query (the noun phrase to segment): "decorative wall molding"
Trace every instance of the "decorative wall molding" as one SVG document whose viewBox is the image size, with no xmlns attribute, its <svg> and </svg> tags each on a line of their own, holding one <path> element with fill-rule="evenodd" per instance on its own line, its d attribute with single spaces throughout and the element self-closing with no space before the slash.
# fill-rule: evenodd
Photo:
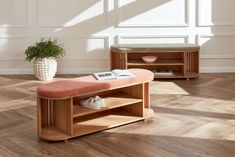
<svg viewBox="0 0 235 157">
<path fill-rule="evenodd" d="M 108 71 L 111 69 L 107 68 L 70 68 L 66 69 L 58 69 L 58 72 L 56 73 L 61 74 L 91 74 L 102 71 Z"/>
<path fill-rule="evenodd" d="M 205 59 L 235 59 L 235 55 L 201 55 L 200 58 Z"/>
<path fill-rule="evenodd" d="M 58 74 L 91 74 L 97 72 L 104 71 L 108 71 L 111 69 L 107 68 L 67 68 L 63 69 L 58 69 L 57 75 Z M 223 73 L 228 72 L 226 73 L 235 72 L 235 67 L 200 67 L 200 73 Z M 0 74 L 33 74 L 33 72 L 32 68 L 22 69 L 22 68 L 20 69 L 0 69 Z"/>
<path fill-rule="evenodd" d="M 21 74 L 19 75 L 26 74 L 33 74 L 33 69 L 32 68 L 28 69 L 21 69 L 23 68 L 17 69 L 18 68 L 13 69 L 9 68 L 5 69 L 0 68 L 0 74 L 4 74 L 2 75 L 8 74 L 6 75 L 14 74 L 18 74 L 16 75 Z"/>
<path fill-rule="evenodd" d="M 184 6 L 184 19 L 185 19 L 184 23 L 180 24 L 173 24 L 175 23 L 169 24 L 157 24 L 155 23 L 143 25 L 137 24 L 122 24 L 121 19 L 121 14 L 119 8 L 120 4 L 120 0 L 116 0 L 114 4 L 115 5 L 114 7 L 116 11 L 116 16 L 117 18 L 115 22 L 115 26 L 118 28 L 133 28 L 138 27 L 136 28 L 141 27 L 142 28 L 151 27 L 185 27 L 189 26 L 189 0 L 183 0 L 185 5 Z"/>
<path fill-rule="evenodd" d="M 110 44 L 143 42 L 148 43 L 202 43 L 208 41 L 212 38 L 211 42 L 201 47 L 201 52 L 200 56 L 202 63 L 201 72 L 235 72 L 234 62 L 235 58 L 235 36 L 234 32 L 235 26 L 235 15 L 229 13 L 227 17 L 225 12 L 232 11 L 231 4 L 235 3 L 233 0 L 228 0 L 228 4 L 218 0 L 159 0 L 95 0 L 81 1 L 82 6 L 75 6 L 72 4 L 80 4 L 80 1 L 72 0 L 68 2 L 64 0 L 59 1 L 54 14 L 47 18 L 47 13 L 39 15 L 39 12 L 45 10 L 49 13 L 54 13 L 46 5 L 51 2 L 49 6 L 53 6 L 53 3 L 57 0 L 1 0 L 2 12 L 6 14 L 2 14 L 2 22 L 10 25 L 0 25 L 0 74 L 32 74 L 31 65 L 25 62 L 24 48 L 32 45 L 41 38 L 55 38 L 62 41 L 62 44 L 67 44 L 69 49 L 68 54 L 60 61 L 59 73 L 68 74 L 85 74 L 108 70 L 109 60 L 109 50 Z M 63 26 L 63 22 L 73 18 L 76 13 L 82 13 L 84 9 L 92 8 L 93 4 L 95 6 L 94 13 L 88 11 L 89 15 L 81 19 L 88 22 L 75 25 L 69 25 Z M 208 6 L 205 1 L 212 1 L 215 6 L 213 12 L 217 13 L 213 17 L 213 24 L 208 16 L 203 18 L 203 15 L 207 13 L 205 7 Z M 12 19 L 6 19 L 10 17 L 7 13 L 8 10 L 13 8 L 10 3 L 17 5 L 12 15 Z M 146 11 L 148 7 L 150 8 L 148 13 L 133 20 L 127 20 L 136 15 L 140 15 Z M 163 11 L 169 19 L 164 20 L 156 19 L 155 14 L 158 18 Z M 148 15 L 153 15 L 153 20 L 139 21 L 144 18 Z M 63 4 L 71 5 L 72 9 L 66 8 L 61 14 L 60 9 L 64 7 Z M 165 4 L 159 11 L 154 8 Z M 146 5 L 144 10 L 140 4 L 150 3 Z M 67 14 L 61 19 L 59 15 Z M 125 8 L 125 4 L 131 5 Z M 118 8 L 118 6 L 124 6 L 124 8 Z M 216 35 L 210 35 L 211 31 Z M 218 9 L 222 3 L 221 10 Z M 13 16 L 16 13 L 16 20 Z M 175 4 L 175 9 L 171 6 Z M 129 14 L 126 19 L 125 14 Z M 210 26 L 221 26 L 219 27 L 212 27 Z M 168 10 L 172 10 L 171 14 Z M 222 67 L 224 66 L 232 66 L 230 67 Z M 228 10 L 225 9 L 228 5 Z"/>
<path fill-rule="evenodd" d="M 12 52 L 8 52 L 8 55 L 4 56 L 1 56 L 0 54 L 1 58 L 0 56 L 0 61 L 24 61 L 25 59 L 25 54 L 24 50 L 29 46 L 29 38 L 26 36 L 8 36 L 6 37 L 0 36 L 0 42 L 3 38 L 3 40 L 7 40 L 7 43 L 5 44 L 9 44 L 9 41 L 12 40 L 16 39 L 17 40 L 22 40 L 26 42 L 25 45 L 22 45 L 22 49 L 24 46 L 23 52 L 22 50 L 22 55 L 19 55 L 13 54 L 14 57 L 8 57 L 12 55 L 9 55 L 9 53 L 14 53 Z M 1 41 L 0 44 L 1 46 Z"/>
<path fill-rule="evenodd" d="M 107 68 L 103 69 L 105 68 L 65 68 L 63 69 L 58 69 L 57 74 L 91 74 L 97 72 L 104 71 L 108 71 L 111 69 Z M 0 75 L 3 74 L 10 74 L 8 75 L 13 74 L 33 74 L 33 69 L 31 68 L 24 68 L 16 69 L 18 68 L 10 69 L 11 68 L 7 69 L 1 69 L 0 67 Z"/>
<path fill-rule="evenodd" d="M 8 26 L 6 22 L 6 25 L 1 25 L 0 23 L 0 28 L 28 28 L 30 25 L 30 17 L 29 19 L 30 15 L 29 17 L 30 9 L 29 5 L 30 1 L 30 0 L 24 0 L 25 2 L 26 13 L 25 18 L 26 21 L 24 25 L 18 25 L 12 26 Z"/>
<path fill-rule="evenodd" d="M 231 73 L 235 72 L 235 67 L 200 67 L 200 73 Z"/>
<path fill-rule="evenodd" d="M 131 35 L 133 36 L 127 35 L 119 35 L 121 36 L 117 36 L 117 42 L 118 44 L 122 44 L 122 41 L 120 41 L 124 39 L 125 40 L 138 39 L 136 40 L 141 39 L 180 39 L 184 41 L 182 42 L 177 42 L 180 43 L 184 43 L 184 44 L 188 43 L 189 37 L 188 35 L 153 35 L 155 36 L 151 35 L 144 35 L 146 36 L 140 35 Z M 174 41 L 174 43 L 178 43 L 176 42 Z"/>
<path fill-rule="evenodd" d="M 213 53 L 206 55 L 208 54 L 202 54 L 201 52 L 200 58 L 205 59 L 235 59 L 235 47 L 233 51 L 232 49 L 231 52 L 226 54 L 220 54 L 215 52 L 217 51 L 213 51 Z M 197 38 L 197 44 L 201 45 L 203 43 L 201 43 L 200 39 L 205 38 L 221 38 L 219 37 L 226 38 L 234 38 L 234 42 L 235 40 L 235 34 L 217 34 L 213 35 L 198 35 Z M 200 46 L 202 47 L 204 45 Z"/>
<path fill-rule="evenodd" d="M 104 40 L 103 47 L 104 45 L 104 49 L 100 51 L 103 51 L 98 53 L 102 54 L 98 56 L 101 58 L 85 58 L 87 57 L 82 58 L 75 56 L 66 57 L 66 56 L 62 59 L 65 60 L 81 60 L 85 61 L 84 60 L 88 61 L 99 60 L 107 60 L 109 57 L 109 36 L 90 36 L 86 37 L 78 36 L 80 37 L 76 36 L 50 36 L 51 39 L 63 40 L 67 40 L 71 39 L 71 40 L 73 39 L 82 40 L 97 39 Z M 42 38 L 47 39 L 50 37 L 48 36 L 42 36 L 38 37 L 38 41 L 39 40 Z M 88 53 L 90 52 L 85 52 Z M 102 58 L 103 57 L 105 58 Z"/>
<path fill-rule="evenodd" d="M 41 0 L 37 0 L 37 26 L 40 27 L 55 28 L 81 28 L 94 27 L 94 25 L 96 26 L 101 26 L 99 25 L 95 24 L 91 25 L 87 25 L 75 26 L 77 25 L 73 26 L 69 26 L 57 25 L 49 26 L 51 25 L 44 25 L 40 23 L 40 16 L 39 18 L 40 13 L 39 12 L 40 10 L 39 5 L 40 7 L 39 2 L 40 4 Z M 105 17 L 105 23 L 101 25 L 102 26 L 107 26 L 109 22 L 109 0 L 99 0 L 103 2 L 103 13 Z M 98 17 L 93 17 L 96 18 Z M 88 20 L 90 20 L 89 18 Z"/>
<path fill-rule="evenodd" d="M 201 8 L 202 2 L 205 2 L 205 0 L 197 0 L 196 2 L 197 18 L 197 25 L 203 27 L 219 26 L 235 26 L 235 18 L 234 21 L 221 21 L 205 22 L 203 23 L 201 20 L 201 16 L 200 14 L 202 10 Z M 214 0 L 213 0 L 214 2 L 216 1 Z M 227 15 L 228 17 L 228 14 Z"/>
</svg>

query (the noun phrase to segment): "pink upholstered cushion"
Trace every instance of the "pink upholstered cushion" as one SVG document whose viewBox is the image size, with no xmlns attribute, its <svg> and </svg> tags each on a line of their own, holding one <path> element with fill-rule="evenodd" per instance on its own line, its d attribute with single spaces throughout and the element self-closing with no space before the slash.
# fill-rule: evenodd
<svg viewBox="0 0 235 157">
<path fill-rule="evenodd" d="M 152 81 L 154 77 L 153 73 L 150 71 L 142 69 L 129 69 L 132 74 L 134 74 L 134 77 L 121 79 L 105 80 L 104 81 L 96 80 L 93 75 L 92 75 L 81 77 L 74 78 L 50 83 L 39 85 L 37 89 L 37 94 L 40 96 L 50 98 L 63 98 L 70 97 L 78 95 L 86 94 L 87 93 L 116 88 L 120 87 L 124 87 L 130 85 L 138 84 Z"/>
</svg>

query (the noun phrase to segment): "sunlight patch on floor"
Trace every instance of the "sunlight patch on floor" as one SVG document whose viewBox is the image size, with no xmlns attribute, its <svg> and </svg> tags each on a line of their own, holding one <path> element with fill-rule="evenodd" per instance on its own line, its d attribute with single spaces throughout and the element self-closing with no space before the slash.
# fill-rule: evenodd
<svg viewBox="0 0 235 157">
<path fill-rule="evenodd" d="M 153 94 L 177 94 L 188 95 L 189 93 L 182 88 L 178 86 L 178 85 L 173 82 L 167 82 L 153 81 L 155 82 L 151 82 L 150 87 L 150 93 Z"/>
<path fill-rule="evenodd" d="M 152 104 L 154 104 L 154 106 L 172 109 L 184 110 L 193 111 L 205 112 L 209 113 L 226 114 L 231 114 L 235 116 L 235 100 L 223 100 L 211 98 L 207 98 L 199 97 L 188 95 L 169 95 L 171 96 L 165 95 L 161 95 L 161 97 L 159 97 L 156 99 L 154 98 L 155 96 L 152 97 Z"/>
<path fill-rule="evenodd" d="M 235 141 L 235 133 L 233 132 L 235 124 L 235 120 L 233 119 L 227 120 L 229 119 L 222 119 L 207 117 L 197 117 L 190 115 L 174 115 L 166 113 L 155 113 L 154 119 L 150 117 L 149 122 L 143 123 L 145 122 L 139 122 L 139 125 L 135 123 L 125 126 L 118 128 L 108 130 L 104 131 L 110 133 L 129 134 L 133 134 L 131 135 L 137 134 L 147 136 L 160 136 L 175 137 L 186 138 L 203 139 L 220 140 L 224 140 Z M 146 128 L 151 128 L 146 133 Z M 155 125 L 153 130 L 153 124 Z M 136 129 L 132 129 L 136 126 Z"/>
</svg>

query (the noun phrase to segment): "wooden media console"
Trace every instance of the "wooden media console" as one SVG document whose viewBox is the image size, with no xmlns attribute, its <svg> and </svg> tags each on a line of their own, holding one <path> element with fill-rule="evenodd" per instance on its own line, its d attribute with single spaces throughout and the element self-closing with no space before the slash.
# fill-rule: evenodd
<svg viewBox="0 0 235 157">
<path fill-rule="evenodd" d="M 199 51 L 200 47 L 198 45 L 190 44 L 132 44 L 119 44 L 117 45 L 113 45 L 110 50 L 111 62 L 111 70 L 116 69 L 120 69 L 141 68 L 146 69 L 154 71 L 159 71 L 159 75 L 155 75 L 155 78 L 195 78 L 199 76 Z M 152 63 L 147 63 L 142 60 L 142 56 L 156 56 L 157 60 Z M 171 71 L 173 75 L 160 75 L 162 71 Z"/>
</svg>

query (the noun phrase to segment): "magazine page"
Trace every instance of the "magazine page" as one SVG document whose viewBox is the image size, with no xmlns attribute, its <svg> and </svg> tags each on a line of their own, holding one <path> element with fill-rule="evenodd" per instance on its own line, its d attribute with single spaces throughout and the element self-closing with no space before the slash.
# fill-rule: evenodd
<svg viewBox="0 0 235 157">
<path fill-rule="evenodd" d="M 105 80 L 116 79 L 116 76 L 111 72 L 98 72 L 100 73 L 95 73 L 93 74 L 96 79 L 99 80 Z"/>
<path fill-rule="evenodd" d="M 133 74 L 128 70 L 124 69 L 124 70 L 119 69 L 115 69 L 111 71 L 116 77 L 117 78 L 122 78 L 133 77 Z"/>
</svg>

